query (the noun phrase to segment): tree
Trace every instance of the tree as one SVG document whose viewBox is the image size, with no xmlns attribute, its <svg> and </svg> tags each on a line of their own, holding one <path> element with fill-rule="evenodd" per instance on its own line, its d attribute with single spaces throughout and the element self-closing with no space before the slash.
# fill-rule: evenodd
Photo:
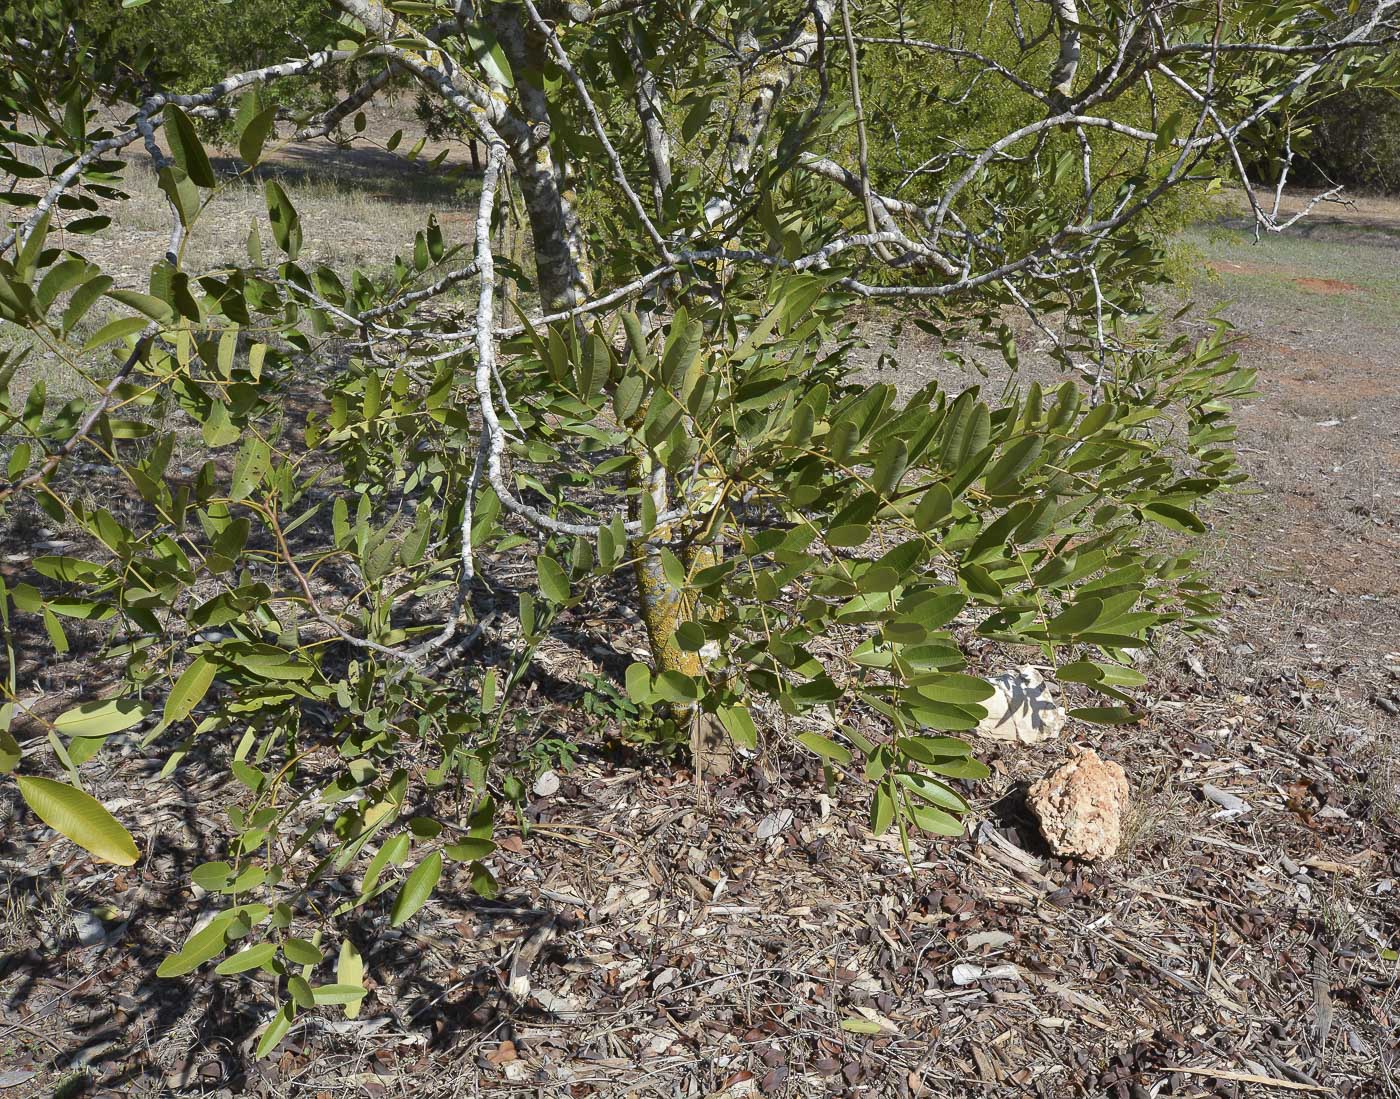
<svg viewBox="0 0 1400 1099">
<path fill-rule="evenodd" d="M 1204 531 L 1198 503 L 1236 481 L 1228 403 L 1250 392 L 1222 321 L 1193 342 L 1150 309 L 1143 289 L 1162 277 L 1150 219 L 1179 187 L 1212 188 L 1233 171 L 1263 232 L 1285 228 L 1242 170 L 1241 141 L 1283 101 L 1324 87 L 1394 31 L 1392 0 L 1350 21 L 1318 4 L 994 7 L 948 20 L 922 5 L 646 3 L 445 5 L 343 0 L 327 49 L 233 74 L 199 93 L 151 92 L 110 129 L 92 107 L 110 85 L 105 59 L 73 45 L 10 40 L 4 160 L 14 218 L 0 245 L 0 316 L 86 373 L 93 397 L 51 409 L 40 383 L 0 405 L 15 446 L 0 501 L 32 500 L 88 537 L 88 551 L 35 560 L 36 578 L 0 591 L 9 619 L 36 615 L 61 650 L 74 620 L 96 623 L 129 688 L 62 713 L 44 738 L 68 782 L 32 776 L 31 746 L 0 736 L 0 761 L 38 816 L 104 859 L 139 857 L 123 827 L 81 789 L 80 768 L 113 732 L 138 728 L 171 759 L 223 742 L 242 787 L 226 859 L 197 868 L 194 880 L 229 903 L 160 968 L 173 977 L 226 954 L 221 973 L 261 967 L 275 976 L 283 1006 L 260 1043 L 272 1049 L 301 1009 L 359 1002 L 359 955 L 347 939 L 335 981 L 313 989 L 292 967 L 317 964 L 338 919 L 394 890 L 393 925 L 412 918 L 452 858 L 470 863 L 475 888 L 490 895 L 495 806 L 520 797 L 521 687 L 540 642 L 592 590 L 631 570 L 653 657 L 625 673 L 630 704 L 682 739 L 707 772 L 785 726 L 822 760 L 829 782 L 860 771 L 871 785 L 871 827 L 960 835 L 967 804 L 956 783 L 986 775 L 965 741 L 992 689 L 968 658 L 973 645 L 1035 650 L 1102 701 L 1074 712 L 1088 722 L 1132 722 L 1143 677 L 1129 656 L 1171 629 L 1203 628 L 1216 600 L 1177 537 Z M 187 271 L 184 246 L 220 183 L 194 124 L 235 114 L 240 158 L 253 171 L 289 111 L 264 101 L 262 87 L 344 70 L 368 73 L 345 99 L 289 119 L 300 138 L 334 134 L 392 81 L 411 81 L 486 150 L 473 237 L 452 242 L 434 219 L 383 271 L 301 265 L 303 227 L 284 188 L 266 181 L 267 217 L 251 227 L 246 264 Z M 1065 372 L 1060 385 L 1020 384 L 996 399 L 931 383 L 908 399 L 857 378 L 848 362 L 857 301 L 884 302 L 952 346 L 969 335 L 1018 358 L 1010 311 L 1024 312 Z M 117 286 L 82 249 L 123 196 L 119 152 L 142 141 L 153 156 L 171 213 L 170 247 L 143 289 Z M 866 77 L 884 50 L 904 73 L 935 72 L 939 102 L 1003 105 L 922 136 L 913 177 L 896 180 L 899 107 Z M 131 487 L 135 519 L 81 498 L 63 472 L 78 452 L 100 454 Z M 498 234 L 516 194 L 526 214 L 533 261 L 502 256 Z M 170 468 L 177 437 L 196 433 L 213 453 L 192 480 Z M 318 385 L 327 410 L 294 427 L 282 412 L 285 396 Z M 533 581 L 515 589 L 489 565 L 507 553 L 532 559 Z M 423 808 L 446 785 L 470 801 L 463 816 Z M 336 348 L 349 360 L 320 383 L 312 364 Z M 994 25 L 978 47 L 953 28 Z M 6 724 L 19 692 L 11 653 Z"/>
</svg>

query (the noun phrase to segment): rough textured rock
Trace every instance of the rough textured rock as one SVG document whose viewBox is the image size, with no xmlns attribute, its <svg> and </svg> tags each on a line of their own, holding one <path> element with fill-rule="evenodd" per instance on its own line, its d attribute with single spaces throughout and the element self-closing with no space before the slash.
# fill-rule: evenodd
<svg viewBox="0 0 1400 1099">
<path fill-rule="evenodd" d="M 1059 737 L 1066 720 L 1065 710 L 1057 703 L 1050 687 L 1034 667 L 1025 666 L 989 678 L 997 693 L 982 702 L 988 716 L 980 722 L 976 731 L 979 736 L 1032 744 Z"/>
<path fill-rule="evenodd" d="M 1092 860 L 1109 857 L 1116 853 L 1121 840 L 1123 816 L 1127 806 L 1129 788 L 1125 773 L 1119 763 L 1103 760 L 1091 749 L 1074 747 L 1068 761 L 1030 788 L 1028 799 L 1050 846 L 1058 855 Z"/>
</svg>

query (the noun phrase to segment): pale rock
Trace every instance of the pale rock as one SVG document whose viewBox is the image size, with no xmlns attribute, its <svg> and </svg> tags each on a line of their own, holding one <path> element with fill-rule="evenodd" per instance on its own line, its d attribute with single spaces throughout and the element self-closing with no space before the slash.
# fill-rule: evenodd
<svg viewBox="0 0 1400 1099">
<path fill-rule="evenodd" d="M 1010 944 L 1014 941 L 1014 936 L 1006 932 L 1000 931 L 985 931 L 970 934 L 963 939 L 963 948 L 971 952 L 983 946 L 999 949 Z"/>
<path fill-rule="evenodd" d="M 795 815 L 792 809 L 780 809 L 769 814 L 759 821 L 756 831 L 757 839 L 762 842 L 775 838 L 792 825 Z"/>
<path fill-rule="evenodd" d="M 102 921 L 96 913 L 83 910 L 75 910 L 72 915 L 80 944 L 85 947 L 93 946 L 103 942 L 106 937 L 105 927 Z"/>
<path fill-rule="evenodd" d="M 543 798 L 550 797 L 557 793 L 560 788 L 561 780 L 557 773 L 552 770 L 546 770 L 539 775 L 532 788 L 533 795 Z"/>
<path fill-rule="evenodd" d="M 1252 806 L 1243 799 L 1234 794 L 1209 784 L 1203 784 L 1202 789 L 1203 796 L 1221 808 L 1211 816 L 1213 820 L 1228 821 L 1247 814 L 1252 810 Z"/>
<path fill-rule="evenodd" d="M 1071 747 L 1071 759 L 1030 788 L 1028 800 L 1040 823 L 1042 831 L 1050 846 L 1058 855 L 1093 860 L 1109 857 L 1116 853 L 1121 840 L 1123 816 L 1127 806 L 1129 788 L 1125 773 L 1119 763 L 1102 760 L 1092 749 Z"/>
<path fill-rule="evenodd" d="M 952 978 L 955 985 L 962 987 L 984 980 L 1018 980 L 1021 972 L 1015 965 L 1007 964 L 990 967 L 985 967 L 968 963 L 959 963 L 953 967 Z"/>
<path fill-rule="evenodd" d="M 1059 737 L 1066 720 L 1066 711 L 1056 701 L 1051 688 L 1033 666 L 1023 666 L 988 678 L 996 692 L 980 704 L 987 710 L 987 715 L 977 726 L 976 733 L 984 737 L 1033 744 Z"/>
</svg>

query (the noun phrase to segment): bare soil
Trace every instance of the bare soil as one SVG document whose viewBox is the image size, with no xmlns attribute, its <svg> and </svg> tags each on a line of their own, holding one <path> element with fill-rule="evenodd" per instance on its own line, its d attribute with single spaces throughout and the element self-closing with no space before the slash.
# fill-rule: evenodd
<svg viewBox="0 0 1400 1099">
<path fill-rule="evenodd" d="M 1338 269 L 1321 278 L 1268 250 L 1196 287 L 1240 328 L 1242 360 L 1260 369 L 1260 397 L 1240 411 L 1240 443 L 1252 486 L 1216 508 L 1206 553 L 1230 604 L 1214 640 L 1154 658 L 1148 721 L 1113 731 L 1074 726 L 1068 736 L 1125 765 L 1135 794 L 1129 839 L 1117 859 L 1091 867 L 1053 858 L 1024 805 L 1025 786 L 1063 759 L 1065 744 L 983 748 L 994 777 L 967 790 L 978 812 L 966 838 L 918 844 L 907 859 L 896 838 L 872 839 L 864 819 L 867 788 L 854 776 L 830 788 L 781 730 L 726 783 L 699 789 L 691 775 L 625 749 L 581 705 L 584 674 L 614 674 L 643 637 L 598 609 L 571 646 L 549 650 L 539 687 L 548 730 L 589 743 L 555 793 L 531 797 L 493 861 L 504 892 L 484 902 L 449 868 L 436 900 L 400 930 L 369 919 L 355 931 L 374 987 L 358 1019 L 308 1019 L 261 1063 L 250 1052 L 274 999 L 265 979 L 151 976 L 160 959 L 183 940 L 200 905 L 183 883 L 190 868 L 221 853 L 207 806 L 233 794 L 218 759 L 198 759 L 158 782 L 161 761 L 125 741 L 92 761 L 92 788 L 134 831 L 146 857 L 130 870 L 99 866 L 6 800 L 0 803 L 0 1090 L 6 1098 L 55 1095 L 498 1096 L 1153 1096 L 1400 1095 L 1400 747 L 1400 529 L 1400 323 L 1375 308 L 1393 212 L 1386 205 L 1338 212 L 1308 240 L 1336 248 Z M 32 669 L 28 685 L 71 700 L 83 668 Z M 36 534 L 10 532 L 7 567 L 23 575 Z M 1223 787 L 1251 807 L 1229 820 L 1202 790 Z M 900 381 L 913 385 L 933 367 L 912 355 Z"/>
</svg>

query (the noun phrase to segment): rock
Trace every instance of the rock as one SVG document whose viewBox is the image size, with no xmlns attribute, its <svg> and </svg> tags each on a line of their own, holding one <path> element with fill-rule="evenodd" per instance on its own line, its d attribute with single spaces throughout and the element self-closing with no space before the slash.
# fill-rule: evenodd
<svg viewBox="0 0 1400 1099">
<path fill-rule="evenodd" d="M 982 702 L 988 714 L 978 725 L 976 733 L 984 737 L 1033 744 L 1059 737 L 1066 720 L 1065 710 L 1056 701 L 1050 687 L 1034 667 L 1025 666 L 988 678 L 997 693 Z"/>
<path fill-rule="evenodd" d="M 1252 810 L 1252 806 L 1243 799 L 1234 794 L 1206 783 L 1201 789 L 1204 796 L 1216 805 L 1220 806 L 1220 810 L 1212 815 L 1213 820 L 1228 821 L 1247 814 Z"/>
<path fill-rule="evenodd" d="M 550 797 L 559 791 L 561 783 L 560 777 L 554 770 L 546 770 L 539 775 L 532 788 L 533 795 L 543 798 Z"/>
<path fill-rule="evenodd" d="M 985 967 L 967 963 L 961 963 L 954 966 L 952 972 L 952 979 L 955 985 L 962 987 L 984 980 L 1018 980 L 1021 972 L 1015 965 L 1005 964 L 993 967 Z"/>
<path fill-rule="evenodd" d="M 74 910 L 73 919 L 79 942 L 82 946 L 87 947 L 93 946 L 103 942 L 106 937 L 106 930 L 100 917 L 94 912 L 83 910 Z"/>
<path fill-rule="evenodd" d="M 1091 749 L 1072 747 L 1070 760 L 1032 786 L 1027 800 L 1040 822 L 1042 831 L 1050 846 L 1058 855 L 1093 860 L 1109 857 L 1116 853 L 1121 840 L 1123 815 L 1127 806 L 1129 787 L 1123 768 L 1115 762 L 1103 760 Z"/>
<path fill-rule="evenodd" d="M 757 840 L 764 842 L 779 835 L 792 825 L 795 815 L 792 809 L 780 809 L 769 814 L 759 821 L 756 831 Z"/>
<path fill-rule="evenodd" d="M 1014 941 L 1014 936 L 1006 932 L 993 930 L 974 933 L 966 936 L 963 941 L 964 950 L 972 951 L 984 946 L 999 949 L 1010 944 Z"/>
</svg>

